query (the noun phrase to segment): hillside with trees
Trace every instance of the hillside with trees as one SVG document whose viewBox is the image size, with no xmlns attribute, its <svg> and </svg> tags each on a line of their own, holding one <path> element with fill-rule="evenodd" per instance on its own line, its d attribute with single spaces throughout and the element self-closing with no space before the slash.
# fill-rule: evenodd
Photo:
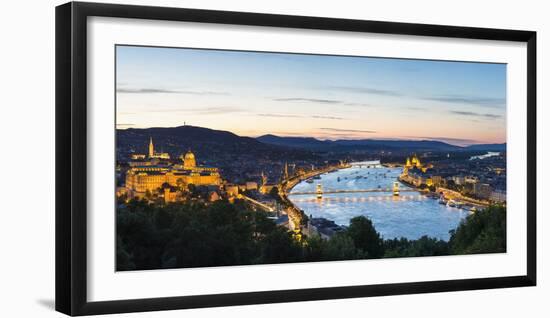
<svg viewBox="0 0 550 318">
<path fill-rule="evenodd" d="M 210 204 L 195 202 L 161 205 L 151 205 L 143 201 L 134 201 L 120 205 L 117 211 L 117 270 L 142 270 L 164 268 L 176 268 L 305 262 L 382 258 L 453 255 L 484 253 L 498 253 L 506 251 L 506 208 L 499 206 L 493 206 L 469 216 L 452 232 L 448 242 L 425 236 L 415 240 L 400 238 L 383 240 L 368 217 L 361 216 L 351 219 L 347 229 L 336 234 L 327 241 L 317 236 L 305 237 L 299 242 L 287 228 L 278 226 L 263 212 L 253 211 L 243 202 L 238 201 L 233 204 L 223 200 Z"/>
</svg>

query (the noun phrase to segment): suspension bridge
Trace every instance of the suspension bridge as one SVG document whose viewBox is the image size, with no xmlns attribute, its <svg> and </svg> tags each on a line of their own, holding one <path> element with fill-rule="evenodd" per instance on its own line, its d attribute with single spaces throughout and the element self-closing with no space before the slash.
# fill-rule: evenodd
<svg viewBox="0 0 550 318">
<path fill-rule="evenodd" d="M 418 190 L 408 188 L 406 189 L 399 189 L 399 182 L 394 182 L 393 187 L 391 188 L 385 188 L 363 189 L 337 189 L 323 190 L 321 183 L 316 185 L 316 191 L 298 191 L 289 193 L 288 195 L 316 195 L 319 199 L 325 194 L 355 193 L 391 193 L 395 196 L 397 196 L 401 193 L 406 192 L 418 192 Z"/>
<path fill-rule="evenodd" d="M 315 191 L 297 192 L 292 192 L 287 195 L 308 195 L 327 194 L 350 193 L 369 193 L 373 192 L 377 193 L 381 193 L 385 192 L 390 193 L 394 193 L 393 189 L 384 188 L 382 189 L 368 189 L 346 190 L 326 190 L 319 192 Z M 402 189 L 398 191 L 401 193 L 406 192 L 418 192 L 418 190 L 410 189 Z"/>
</svg>

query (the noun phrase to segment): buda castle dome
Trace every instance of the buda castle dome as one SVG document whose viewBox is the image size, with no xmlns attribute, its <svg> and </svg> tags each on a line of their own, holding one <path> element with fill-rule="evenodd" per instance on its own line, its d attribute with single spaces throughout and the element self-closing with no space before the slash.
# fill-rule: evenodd
<svg viewBox="0 0 550 318">
<path fill-rule="evenodd" d="M 185 155 L 183 158 L 184 164 L 184 169 L 196 168 L 196 161 L 195 156 L 191 150 L 189 150 Z"/>
</svg>

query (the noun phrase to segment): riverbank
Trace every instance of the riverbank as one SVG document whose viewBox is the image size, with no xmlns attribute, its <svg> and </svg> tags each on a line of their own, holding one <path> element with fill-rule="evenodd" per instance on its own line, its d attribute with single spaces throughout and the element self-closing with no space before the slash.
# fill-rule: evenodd
<svg viewBox="0 0 550 318">
<path fill-rule="evenodd" d="M 409 187 L 417 190 L 422 194 L 436 198 L 439 198 L 439 203 L 465 210 L 475 212 L 488 207 L 491 203 L 482 201 L 472 198 L 465 196 L 458 192 L 453 190 L 441 187 L 437 187 L 435 191 L 431 191 L 427 188 L 421 188 L 405 180 L 400 176 L 398 181 Z"/>
<path fill-rule="evenodd" d="M 339 170 L 350 168 L 354 165 L 351 164 L 345 164 L 341 165 L 331 166 L 318 170 L 314 170 L 303 175 L 293 177 L 288 180 L 282 184 L 285 195 L 288 195 L 293 188 L 299 183 L 306 180 L 311 179 L 326 173 L 330 173 Z"/>
<path fill-rule="evenodd" d="M 351 167 L 351 164 L 346 163 L 322 168 L 323 169 L 313 170 L 302 175 L 294 176 L 282 182 L 278 193 L 282 203 L 286 206 L 285 210 L 289 218 L 289 228 L 298 234 L 302 232 L 303 222 L 303 213 L 288 197 L 288 195 L 295 186 L 301 182 L 320 175 Z"/>
</svg>

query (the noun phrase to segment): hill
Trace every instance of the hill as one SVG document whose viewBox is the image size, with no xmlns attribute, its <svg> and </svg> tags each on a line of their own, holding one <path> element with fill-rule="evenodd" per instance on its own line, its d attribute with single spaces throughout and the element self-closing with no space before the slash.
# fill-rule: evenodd
<svg viewBox="0 0 550 318">
<path fill-rule="evenodd" d="M 117 130 L 117 150 L 123 159 L 133 153 L 146 153 L 149 141 L 152 137 L 155 145 L 155 150 L 159 152 L 168 152 L 172 157 L 176 157 L 189 150 L 191 150 L 196 153 L 198 159 L 218 161 L 221 158 L 235 156 L 253 156 L 258 159 L 265 158 L 297 158 L 310 155 L 310 152 L 292 148 L 263 143 L 253 138 L 239 136 L 230 132 L 186 125 L 177 127 L 165 128 L 156 128 L 136 129 L 132 128 L 121 130 Z"/>
<path fill-rule="evenodd" d="M 150 137 L 154 140 L 155 152 L 167 152 L 174 159 L 189 150 L 193 151 L 200 165 L 212 166 L 221 168 L 224 178 L 233 182 L 238 182 L 252 178 L 259 178 L 261 171 L 276 179 L 280 173 L 285 162 L 306 163 L 322 163 L 323 159 L 312 151 L 263 143 L 253 138 L 239 136 L 230 132 L 186 125 L 177 127 L 166 128 L 126 129 L 116 129 L 116 142 L 117 160 L 121 163 L 127 162 L 133 153 L 147 154 Z"/>
<path fill-rule="evenodd" d="M 506 143 L 501 143 L 503 144 L 480 144 L 472 145 L 465 147 L 466 150 L 473 151 L 506 151 Z"/>
<path fill-rule="evenodd" d="M 268 134 L 255 138 L 259 141 L 265 144 L 269 144 L 283 146 L 301 148 L 318 149 L 320 150 L 331 146 L 328 141 L 323 141 L 316 139 L 312 137 L 282 137 L 274 135 Z"/>
<path fill-rule="evenodd" d="M 320 140 L 310 137 L 283 137 L 271 135 L 264 135 L 257 138 L 255 138 L 263 143 L 282 146 L 324 151 L 343 151 L 366 150 L 390 150 L 431 151 L 456 151 L 463 148 L 439 141 L 425 140 L 415 141 L 417 140 L 383 140 L 371 139 L 349 140 L 337 140 L 333 141 L 327 140 Z"/>
</svg>

